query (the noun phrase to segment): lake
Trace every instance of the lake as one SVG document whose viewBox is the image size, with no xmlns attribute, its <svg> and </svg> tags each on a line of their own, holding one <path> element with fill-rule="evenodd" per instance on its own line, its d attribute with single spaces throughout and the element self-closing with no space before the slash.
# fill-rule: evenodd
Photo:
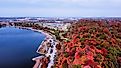
<svg viewBox="0 0 121 68">
<path fill-rule="evenodd" d="M 44 39 L 45 37 L 46 36 L 41 33 L 37 32 L 36 32 L 29 30 L 22 29 L 11 27 L 2 27 L 4 28 L 0 28 L 0 68 L 32 68 L 35 62 L 31 60 L 33 59 L 31 58 L 33 58 L 39 55 L 39 54 L 36 53 L 36 51 L 39 46 Z"/>
</svg>

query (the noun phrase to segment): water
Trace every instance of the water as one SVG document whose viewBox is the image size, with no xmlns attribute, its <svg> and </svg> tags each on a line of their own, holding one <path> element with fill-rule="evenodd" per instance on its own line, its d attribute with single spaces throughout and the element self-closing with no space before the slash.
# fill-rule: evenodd
<svg viewBox="0 0 121 68">
<path fill-rule="evenodd" d="M 36 53 L 36 51 L 39 46 L 44 39 L 45 37 L 46 36 L 40 33 L 29 30 L 21 29 L 10 27 L 3 27 L 5 28 L 0 28 L 0 68 L 32 68 L 35 62 L 31 60 L 33 59 L 31 58 L 35 58 L 33 57 L 40 55 Z"/>
</svg>

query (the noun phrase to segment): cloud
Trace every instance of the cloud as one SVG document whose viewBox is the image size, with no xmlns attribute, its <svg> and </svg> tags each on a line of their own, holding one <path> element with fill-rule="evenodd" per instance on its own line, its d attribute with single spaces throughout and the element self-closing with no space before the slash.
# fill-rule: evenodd
<svg viewBox="0 0 121 68">
<path fill-rule="evenodd" d="M 98 6 L 96 7 L 100 7 L 103 6 L 101 7 L 108 6 L 112 6 L 117 7 L 121 6 L 121 0 L 0 0 L 0 2 L 4 2 L 17 3 L 24 3 L 34 5 L 39 4 L 43 4 L 43 5 L 47 3 L 47 4 L 51 4 L 52 2 L 52 4 L 57 3 L 59 4 L 54 6 L 62 5 L 76 5 L 80 6 L 93 7 Z M 40 7 L 41 7 L 41 6 L 40 5 Z"/>
<path fill-rule="evenodd" d="M 110 7 L 114 8 L 112 7 L 117 8 L 121 6 L 121 0 L 0 0 L 0 2 L 5 2 L 3 3 L 7 2 L 9 6 L 9 3 L 15 4 L 16 3 L 20 3 L 22 6 L 22 3 L 28 5 L 33 6 L 37 6 L 41 7 L 42 6 L 46 6 L 51 7 L 49 6 L 54 7 L 56 6 L 59 7 L 57 6 L 62 7 L 60 6 L 65 7 L 69 6 L 72 7 L 76 7 L 74 8 L 78 7 L 76 8 L 80 7 L 81 9 L 81 7 L 94 8 L 96 7 L 101 8 L 109 7 L 110 9 Z"/>
<path fill-rule="evenodd" d="M 121 16 L 120 12 L 121 10 L 104 10 L 90 9 L 73 9 L 59 8 L 48 8 L 50 9 L 46 8 L 15 8 L 17 9 L 12 8 L 8 9 L 2 8 L 1 10 L 0 8 L 1 12 L 1 16 L 35 16 L 50 17 L 95 17 L 100 16 L 98 17 L 102 16 L 100 17 L 109 16 Z"/>
<path fill-rule="evenodd" d="M 105 3 L 103 2 L 111 3 L 115 3 L 120 4 L 121 2 L 121 0 L 0 0 L 0 1 L 4 1 L 8 2 L 6 1 L 11 2 L 25 2 L 23 3 L 27 2 L 25 3 L 31 3 L 31 2 L 35 3 L 42 2 L 54 2 L 67 3 L 79 3 L 77 4 L 81 3 L 80 4 L 86 3 L 90 4 L 88 3 L 92 4 L 95 3 L 93 4 L 98 3 L 98 4 L 101 3 Z"/>
<path fill-rule="evenodd" d="M 121 10 L 121 0 L 0 0 L 0 8 L 1 12 L 0 15 L 15 15 L 22 16 L 20 15 L 27 16 L 25 15 L 30 16 L 28 15 L 33 16 L 97 16 L 95 15 L 100 16 L 113 16 L 118 15 L 116 16 L 121 16 L 120 14 Z"/>
</svg>

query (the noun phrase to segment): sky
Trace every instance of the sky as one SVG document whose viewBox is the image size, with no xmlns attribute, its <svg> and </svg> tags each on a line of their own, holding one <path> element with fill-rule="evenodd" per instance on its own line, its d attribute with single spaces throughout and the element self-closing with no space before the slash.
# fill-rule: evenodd
<svg viewBox="0 0 121 68">
<path fill-rule="evenodd" d="M 11 17 L 12 16 L 17 17 L 15 16 L 19 17 L 23 16 L 40 17 L 120 17 L 121 15 L 121 0 L 0 0 L 0 16 L 7 16 Z"/>
</svg>

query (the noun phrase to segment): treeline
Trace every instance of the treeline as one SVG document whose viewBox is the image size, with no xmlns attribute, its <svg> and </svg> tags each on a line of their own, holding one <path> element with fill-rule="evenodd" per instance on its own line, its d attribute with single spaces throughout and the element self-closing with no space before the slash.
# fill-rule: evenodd
<svg viewBox="0 0 121 68">
<path fill-rule="evenodd" d="M 61 40 L 61 38 L 59 34 L 61 34 L 59 33 L 63 31 L 61 31 L 57 29 L 58 30 L 46 27 L 44 27 L 41 25 L 34 23 L 30 23 L 26 22 L 28 23 L 13 23 L 13 25 L 11 23 L 11 27 L 12 26 L 14 25 L 15 26 L 28 27 L 30 27 L 34 29 L 41 30 L 45 31 L 53 35 L 55 35 L 56 39 Z"/>
</svg>

